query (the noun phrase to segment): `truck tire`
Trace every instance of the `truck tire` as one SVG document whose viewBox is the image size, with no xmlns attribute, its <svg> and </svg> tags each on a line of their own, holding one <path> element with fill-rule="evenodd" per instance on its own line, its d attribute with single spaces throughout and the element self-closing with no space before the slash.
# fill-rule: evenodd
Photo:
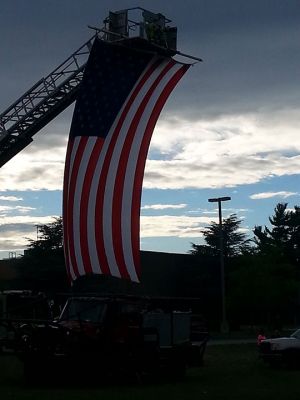
<svg viewBox="0 0 300 400">
<path fill-rule="evenodd" d="M 186 366 L 185 362 L 181 361 L 176 362 L 178 363 L 174 363 L 171 369 L 172 373 L 172 378 L 179 380 L 183 379 L 186 375 Z"/>
<path fill-rule="evenodd" d="M 172 355 L 169 360 L 168 364 L 169 370 L 169 374 L 172 379 L 179 380 L 184 378 L 186 374 L 186 361 L 184 355 L 182 351 L 174 351 Z"/>
<path fill-rule="evenodd" d="M 25 359 L 24 362 L 24 378 L 27 383 L 35 383 L 39 381 L 39 373 L 38 368 L 34 362 L 33 361 L 29 359 Z"/>
<path fill-rule="evenodd" d="M 289 368 L 294 368 L 299 367 L 300 363 L 300 353 L 298 349 L 288 349 L 284 351 L 282 357 L 283 365 Z"/>
<path fill-rule="evenodd" d="M 24 359 L 24 378 L 27 383 L 31 383 L 38 384 L 43 383 L 47 381 L 47 378 L 49 378 L 47 369 L 44 361 L 35 357 L 30 358 L 30 357 Z"/>
</svg>

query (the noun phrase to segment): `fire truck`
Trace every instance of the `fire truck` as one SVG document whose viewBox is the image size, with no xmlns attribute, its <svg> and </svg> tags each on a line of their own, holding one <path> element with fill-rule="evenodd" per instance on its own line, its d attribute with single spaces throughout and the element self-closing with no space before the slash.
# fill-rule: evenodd
<svg viewBox="0 0 300 400">
<path fill-rule="evenodd" d="M 129 376 L 139 377 L 153 375 L 166 375 L 175 378 L 183 377 L 188 366 L 201 366 L 208 337 L 206 326 L 202 317 L 192 311 L 191 299 L 157 298 L 112 295 L 108 296 L 90 295 L 81 295 L 68 298 L 59 317 L 52 320 L 19 320 L 14 326 L 13 337 L 6 341 L 6 350 L 14 353 L 23 361 L 25 377 L 29 380 L 39 381 L 52 377 L 86 377 Z"/>
</svg>

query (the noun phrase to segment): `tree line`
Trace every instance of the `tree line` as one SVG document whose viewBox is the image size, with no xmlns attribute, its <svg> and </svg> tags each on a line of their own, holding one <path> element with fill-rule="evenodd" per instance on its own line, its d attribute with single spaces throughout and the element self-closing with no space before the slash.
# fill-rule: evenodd
<svg viewBox="0 0 300 400">
<path fill-rule="evenodd" d="M 259 324 L 268 326 L 274 329 L 280 329 L 283 324 L 293 324 L 299 322 L 300 300 L 300 270 L 299 266 L 300 260 L 300 207 L 296 206 L 292 209 L 287 209 L 288 203 L 278 203 L 269 219 L 270 226 L 255 226 L 253 230 L 254 238 L 248 238 L 246 234 L 240 230 L 241 226 L 241 221 L 235 213 L 224 219 L 222 232 L 223 236 L 224 248 L 226 283 L 226 300 L 229 320 L 232 325 L 250 324 L 255 325 Z M 191 254 L 199 258 L 206 254 L 216 258 L 220 253 L 220 231 L 219 224 L 213 222 L 202 231 L 205 241 L 205 245 L 192 244 Z"/>
</svg>

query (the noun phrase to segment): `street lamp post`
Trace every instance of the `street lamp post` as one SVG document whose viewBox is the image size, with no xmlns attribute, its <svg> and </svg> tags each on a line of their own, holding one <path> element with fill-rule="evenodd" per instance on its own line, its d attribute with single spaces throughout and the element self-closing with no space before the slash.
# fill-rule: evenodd
<svg viewBox="0 0 300 400">
<path fill-rule="evenodd" d="M 222 217 L 222 213 L 221 204 L 223 201 L 227 201 L 231 200 L 231 197 L 220 197 L 218 198 L 212 198 L 207 200 L 210 202 L 217 202 L 218 204 L 219 220 L 219 228 L 220 250 L 220 266 L 221 288 L 222 309 L 222 313 L 221 331 L 225 333 L 229 331 L 226 313 L 226 307 L 225 284 L 224 261 L 224 245 L 223 240 Z"/>
</svg>

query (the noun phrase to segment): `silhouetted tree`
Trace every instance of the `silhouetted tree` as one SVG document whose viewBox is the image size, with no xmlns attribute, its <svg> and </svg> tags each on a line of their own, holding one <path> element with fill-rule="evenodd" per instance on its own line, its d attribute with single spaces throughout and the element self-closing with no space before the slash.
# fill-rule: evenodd
<svg viewBox="0 0 300 400">
<path fill-rule="evenodd" d="M 63 228 L 62 217 L 56 217 L 52 223 L 47 224 L 38 226 L 38 239 L 36 240 L 28 239 L 29 243 L 27 250 L 27 252 L 36 250 L 49 251 L 61 250 L 63 247 Z"/>
<path fill-rule="evenodd" d="M 257 247 L 258 252 L 263 255 L 274 254 L 293 263 L 299 263 L 300 247 L 300 208 L 296 205 L 293 210 L 287 210 L 287 203 L 278 203 L 275 208 L 273 216 L 269 217 L 271 228 L 259 226 L 255 226 L 254 231 L 254 241 Z"/>
<path fill-rule="evenodd" d="M 244 323 L 263 323 L 275 326 L 278 321 L 291 323 L 298 313 L 299 305 L 299 269 L 297 265 L 299 261 L 300 229 L 300 208 L 295 206 L 294 210 L 287 209 L 287 203 L 278 203 L 275 208 L 273 215 L 269 217 L 270 227 L 256 226 L 254 230 L 254 242 L 256 246 L 256 251 L 248 257 L 242 257 L 239 261 L 239 266 L 230 272 L 228 291 L 230 315 Z"/>
<path fill-rule="evenodd" d="M 28 239 L 29 243 L 28 247 L 19 263 L 18 267 L 20 276 L 25 288 L 50 291 L 65 290 L 68 288 L 67 277 L 65 266 L 63 248 L 63 239 L 62 218 L 58 217 L 51 223 L 39 226 L 38 231 L 39 235 L 37 240 Z"/>
<path fill-rule="evenodd" d="M 290 217 L 290 232 L 289 249 L 290 253 L 292 253 L 293 260 L 296 264 L 300 264 L 300 208 L 299 206 L 295 206 L 293 211 L 291 212 Z"/>
<path fill-rule="evenodd" d="M 293 323 L 294 319 L 298 312 L 298 308 L 299 274 L 296 266 L 286 261 L 279 258 L 274 254 L 267 255 L 254 255 L 242 257 L 239 264 L 239 268 L 236 268 L 230 272 L 229 276 L 227 297 L 228 301 L 228 314 L 231 319 L 243 324 L 263 324 L 275 327 L 275 323 Z"/>
<path fill-rule="evenodd" d="M 241 221 L 236 214 L 232 214 L 228 217 L 223 219 L 222 224 L 222 229 L 224 253 L 225 258 L 235 256 L 251 250 L 250 239 L 248 239 L 245 233 L 240 230 Z M 211 222 L 209 226 L 205 227 L 202 231 L 206 245 L 199 245 L 192 243 L 192 248 L 190 251 L 191 254 L 196 255 L 217 256 L 220 251 L 220 228 L 219 224 L 215 222 Z"/>
</svg>

